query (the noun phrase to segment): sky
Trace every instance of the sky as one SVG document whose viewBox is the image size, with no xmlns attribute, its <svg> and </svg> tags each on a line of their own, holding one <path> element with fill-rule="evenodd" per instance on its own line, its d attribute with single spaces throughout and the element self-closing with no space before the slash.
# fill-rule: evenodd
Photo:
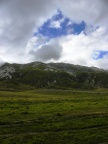
<svg viewBox="0 0 108 144">
<path fill-rule="evenodd" d="M 108 7 L 108 0 L 47 0 L 0 0 L 0 64 L 3 64 L 4 62 L 15 63 L 27 63 L 35 61 L 39 61 L 47 63 L 52 62 L 61 62 L 92 67 L 96 67 L 106 69 L 108 69 Z"/>
</svg>

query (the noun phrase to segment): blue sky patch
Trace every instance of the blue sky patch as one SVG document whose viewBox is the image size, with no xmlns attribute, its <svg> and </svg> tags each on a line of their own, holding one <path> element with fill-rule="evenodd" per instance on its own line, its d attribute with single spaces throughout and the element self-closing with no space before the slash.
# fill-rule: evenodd
<svg viewBox="0 0 108 144">
<path fill-rule="evenodd" d="M 96 51 L 93 56 L 94 59 L 96 60 L 101 59 L 106 55 L 108 54 L 108 51 Z"/>
<path fill-rule="evenodd" d="M 34 33 L 34 36 L 37 36 L 41 34 L 42 36 L 47 37 L 51 39 L 51 38 L 55 38 L 63 36 L 70 34 L 74 34 L 77 35 L 81 33 L 81 32 L 85 30 L 86 25 L 84 21 L 82 21 L 82 22 L 78 24 L 73 22 L 71 19 L 64 16 L 61 11 L 58 10 L 57 14 L 56 14 L 50 19 L 49 19 L 39 28 L 37 33 Z"/>
</svg>

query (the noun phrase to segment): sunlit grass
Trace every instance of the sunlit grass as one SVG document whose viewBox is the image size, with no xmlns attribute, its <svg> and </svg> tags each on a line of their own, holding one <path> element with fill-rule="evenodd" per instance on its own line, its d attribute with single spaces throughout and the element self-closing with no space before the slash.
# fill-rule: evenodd
<svg viewBox="0 0 108 144">
<path fill-rule="evenodd" d="M 0 140 L 1 144 L 13 144 L 11 143 L 20 144 L 36 144 L 41 143 L 45 144 L 47 143 L 56 144 L 60 143 L 60 144 L 64 143 L 75 144 L 79 143 L 84 144 L 91 144 L 108 143 L 108 93 L 101 90 L 101 92 L 92 91 L 84 92 L 77 91 L 49 90 L 31 90 L 33 91 L 15 92 L 0 91 Z"/>
</svg>

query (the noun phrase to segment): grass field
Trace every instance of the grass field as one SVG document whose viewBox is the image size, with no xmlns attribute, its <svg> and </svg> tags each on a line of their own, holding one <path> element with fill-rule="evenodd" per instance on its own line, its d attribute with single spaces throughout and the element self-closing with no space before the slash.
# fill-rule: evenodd
<svg viewBox="0 0 108 144">
<path fill-rule="evenodd" d="M 12 92 L 0 91 L 0 144 L 108 144 L 108 91 L 88 92 L 85 91 L 81 92 L 74 91 L 52 90 L 32 90 L 34 91 L 16 92 Z"/>
</svg>

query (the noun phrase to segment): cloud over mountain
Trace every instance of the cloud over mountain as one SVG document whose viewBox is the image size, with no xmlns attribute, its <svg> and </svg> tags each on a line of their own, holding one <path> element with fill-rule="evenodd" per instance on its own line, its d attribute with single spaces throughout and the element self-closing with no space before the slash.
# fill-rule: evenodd
<svg viewBox="0 0 108 144">
<path fill-rule="evenodd" d="M 43 61 L 56 60 L 57 62 L 58 58 L 59 60 L 62 54 L 62 46 L 57 42 L 59 41 L 53 40 L 55 41 L 51 41 L 51 43 L 42 45 L 40 48 L 35 51 L 31 50 L 33 51 L 30 51 L 30 55 L 31 54 L 34 56 L 33 59 L 34 60 L 42 61 L 45 62 Z"/>
<path fill-rule="evenodd" d="M 18 62 L 23 63 L 28 62 L 33 60 L 50 61 L 60 62 L 60 61 L 91 66 L 96 66 L 106 68 L 106 64 L 108 60 L 107 54 L 102 58 L 97 60 L 92 57 L 97 50 L 102 51 L 107 51 L 108 47 L 107 43 L 108 39 L 108 28 L 107 24 L 108 20 L 108 0 L 75 0 L 77 1 L 71 0 L 39 0 L 1 0 L 0 3 L 0 56 L 3 61 L 12 62 Z M 59 36 L 59 29 L 64 30 L 63 23 L 66 23 L 67 18 L 71 19 L 71 27 L 67 27 L 67 34 L 63 35 L 56 38 L 52 38 L 47 32 L 48 37 L 45 35 L 41 36 L 37 29 L 41 29 L 43 24 L 50 19 L 57 13 L 58 9 L 61 11 L 65 18 L 59 18 L 57 14 L 58 19 L 51 22 L 49 26 L 54 34 L 58 32 Z M 85 23 L 85 27 L 82 32 L 77 34 L 77 31 L 81 25 L 73 26 L 72 24 L 80 24 L 83 20 Z M 31 40 L 31 39 L 35 39 L 36 38 L 39 40 L 35 40 L 33 46 Z M 34 36 L 37 31 L 38 35 Z M 58 42 L 51 42 L 56 40 Z"/>
</svg>

